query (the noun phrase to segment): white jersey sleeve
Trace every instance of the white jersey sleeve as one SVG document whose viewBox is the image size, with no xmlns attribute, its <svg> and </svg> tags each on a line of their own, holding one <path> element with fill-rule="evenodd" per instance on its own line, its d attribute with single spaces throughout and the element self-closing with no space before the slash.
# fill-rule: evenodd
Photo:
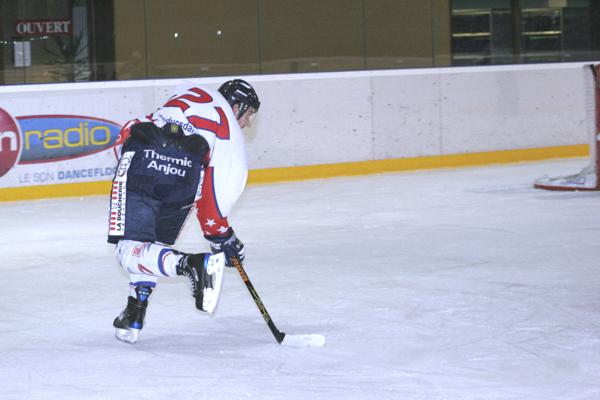
<svg viewBox="0 0 600 400">
<path fill-rule="evenodd" d="M 245 143 L 242 131 L 237 122 L 230 107 L 225 109 L 229 120 L 233 121 L 230 125 L 230 136 L 228 140 L 216 140 L 212 152 L 209 166 L 213 168 L 213 173 L 215 196 L 220 212 L 223 217 L 227 217 L 230 213 L 233 206 L 240 196 L 244 189 L 246 184 L 248 172 L 247 162 L 245 148 Z"/>
</svg>

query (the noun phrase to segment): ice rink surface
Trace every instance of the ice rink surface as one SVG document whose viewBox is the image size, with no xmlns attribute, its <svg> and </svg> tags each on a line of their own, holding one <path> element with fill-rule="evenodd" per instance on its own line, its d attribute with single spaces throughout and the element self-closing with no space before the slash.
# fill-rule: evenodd
<svg viewBox="0 0 600 400">
<path fill-rule="evenodd" d="M 131 345 L 116 341 L 111 323 L 127 302 L 127 278 L 116 262 L 112 246 L 105 244 L 107 197 L 0 203 L 0 247 L 2 255 L 0 298 L 0 400 L 96 399 L 279 399 L 283 400 L 328 399 L 477 400 L 482 399 L 549 400 L 600 399 L 600 193 L 562 193 L 534 190 L 530 183 L 540 175 L 577 172 L 587 161 L 574 160 L 376 175 L 248 187 L 230 220 L 247 248 L 246 270 L 279 329 L 291 333 L 322 333 L 328 338 L 325 348 L 290 348 L 277 345 L 236 271 L 227 269 L 220 303 L 214 317 L 197 312 L 183 277 L 158 282 L 138 344 Z M 176 248 L 197 252 L 207 250 L 195 220 L 190 218 Z"/>
</svg>

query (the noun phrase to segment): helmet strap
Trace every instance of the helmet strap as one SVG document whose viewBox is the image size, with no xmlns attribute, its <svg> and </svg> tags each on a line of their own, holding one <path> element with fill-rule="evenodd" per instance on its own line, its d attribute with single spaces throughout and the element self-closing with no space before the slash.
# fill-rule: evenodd
<svg viewBox="0 0 600 400">
<path fill-rule="evenodd" d="M 238 106 L 238 112 L 236 116 L 236 119 L 239 120 L 244 114 L 247 111 L 248 107 L 249 106 L 244 104 L 240 102 L 235 104 L 239 105 Z"/>
</svg>

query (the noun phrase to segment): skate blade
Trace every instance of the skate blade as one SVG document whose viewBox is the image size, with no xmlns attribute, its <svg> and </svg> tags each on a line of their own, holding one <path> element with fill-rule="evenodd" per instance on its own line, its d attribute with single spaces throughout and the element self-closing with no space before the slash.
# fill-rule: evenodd
<svg viewBox="0 0 600 400">
<path fill-rule="evenodd" d="M 203 289 L 203 298 L 202 309 L 210 314 L 214 312 L 218 303 L 221 289 L 225 264 L 225 257 L 224 253 L 219 253 L 209 258 L 206 270 L 209 275 L 212 275 L 213 288 L 207 288 Z"/>
<path fill-rule="evenodd" d="M 132 344 L 136 343 L 139 335 L 139 329 L 126 329 L 116 328 L 115 332 L 115 336 L 118 340 Z"/>
</svg>

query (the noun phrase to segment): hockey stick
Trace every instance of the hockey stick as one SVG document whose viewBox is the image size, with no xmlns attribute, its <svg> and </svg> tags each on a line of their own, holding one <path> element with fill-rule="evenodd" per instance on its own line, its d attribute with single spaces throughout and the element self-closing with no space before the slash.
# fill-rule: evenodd
<svg viewBox="0 0 600 400">
<path fill-rule="evenodd" d="M 255 289 L 241 263 L 237 257 L 232 257 L 232 262 L 240 275 L 251 295 L 260 312 L 276 340 L 279 344 L 297 347 L 323 347 L 325 344 L 325 336 L 318 334 L 290 335 L 279 330 L 275 325 L 266 308 Z"/>
</svg>

